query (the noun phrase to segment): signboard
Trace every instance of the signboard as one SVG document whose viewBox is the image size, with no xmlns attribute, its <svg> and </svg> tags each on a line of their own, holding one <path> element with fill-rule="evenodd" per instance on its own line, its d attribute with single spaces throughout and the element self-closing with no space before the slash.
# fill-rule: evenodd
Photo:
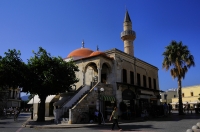
<svg viewBox="0 0 200 132">
<path fill-rule="evenodd" d="M 19 107 L 19 102 L 13 101 L 12 102 L 12 107 Z"/>
</svg>

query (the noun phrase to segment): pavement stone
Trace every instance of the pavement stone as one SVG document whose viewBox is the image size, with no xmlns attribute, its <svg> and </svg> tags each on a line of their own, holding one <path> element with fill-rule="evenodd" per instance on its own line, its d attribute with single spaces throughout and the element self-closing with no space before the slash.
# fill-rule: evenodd
<svg viewBox="0 0 200 132">
<path fill-rule="evenodd" d="M 90 127 L 99 127 L 100 125 L 94 123 L 86 124 L 58 124 L 54 123 L 54 117 L 45 117 L 45 122 L 38 122 L 37 123 L 36 118 L 32 119 L 30 118 L 25 122 L 24 122 L 22 126 L 24 127 L 33 128 L 49 129 L 65 128 L 75 128 Z M 119 120 L 119 124 L 124 123 L 129 123 L 141 120 L 140 118 L 137 118 L 133 120 Z M 107 126 L 112 124 L 112 122 L 106 122 L 103 124 L 102 122 L 101 126 Z"/>
<path fill-rule="evenodd" d="M 22 126 L 25 127 L 31 128 L 48 129 L 57 129 L 61 128 L 59 129 L 66 128 L 74 128 L 91 127 L 99 127 L 100 125 L 92 123 L 88 124 L 58 124 L 54 123 L 54 117 L 45 117 L 45 122 L 37 122 L 35 117 L 33 120 L 30 118 L 25 122 L 24 122 Z M 119 120 L 119 124 L 124 123 L 129 123 L 143 121 L 143 119 L 141 118 L 137 118 L 133 120 Z M 101 124 L 101 127 L 110 125 L 113 123 L 111 122 L 105 122 L 105 124 Z M 172 116 L 168 118 L 174 117 L 172 118 L 178 118 L 181 116 L 177 114 L 174 114 L 169 116 Z M 200 129 L 195 129 L 197 130 L 193 130 L 193 132 L 200 132 Z M 157 120 L 162 120 L 162 118 L 157 118 Z M 153 118 L 150 118 L 150 120 L 153 120 Z M 191 128 L 187 128 L 190 129 L 193 127 L 191 125 Z M 164 119 L 166 119 L 165 117 Z M 195 123 L 194 125 L 196 125 Z M 185 131 L 187 131 L 186 129 Z"/>
</svg>

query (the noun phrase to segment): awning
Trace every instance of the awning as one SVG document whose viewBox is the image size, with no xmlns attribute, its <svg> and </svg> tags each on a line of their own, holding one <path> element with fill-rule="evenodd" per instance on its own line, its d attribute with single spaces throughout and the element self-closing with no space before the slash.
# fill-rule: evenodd
<svg viewBox="0 0 200 132">
<path fill-rule="evenodd" d="M 45 103 L 50 103 L 56 95 L 49 95 L 46 99 Z"/>
<path fill-rule="evenodd" d="M 104 101 L 116 101 L 115 97 L 113 96 L 105 95 L 101 95 L 100 99 Z"/>
<path fill-rule="evenodd" d="M 179 104 L 179 102 L 171 102 L 173 103 L 169 103 L 172 104 Z M 186 104 L 188 102 L 183 102 L 181 103 Z"/>
<path fill-rule="evenodd" d="M 27 104 L 39 103 L 40 101 L 40 100 L 38 96 L 39 95 L 35 95 Z"/>
<path fill-rule="evenodd" d="M 190 102 L 187 103 L 191 104 L 196 104 L 200 103 L 199 101 L 194 101 Z"/>
<path fill-rule="evenodd" d="M 169 103 L 172 104 L 178 104 L 178 102 L 171 102 L 173 103 Z"/>
<path fill-rule="evenodd" d="M 141 94 L 144 94 L 153 96 L 154 95 L 153 91 L 141 90 Z"/>
<path fill-rule="evenodd" d="M 34 103 L 40 103 L 40 100 L 38 95 L 35 95 L 34 98 L 33 98 L 26 104 L 34 104 L 32 103 L 36 104 Z M 55 96 L 56 95 L 50 95 L 48 96 L 47 97 L 45 103 L 50 103 L 52 101 Z"/>
</svg>

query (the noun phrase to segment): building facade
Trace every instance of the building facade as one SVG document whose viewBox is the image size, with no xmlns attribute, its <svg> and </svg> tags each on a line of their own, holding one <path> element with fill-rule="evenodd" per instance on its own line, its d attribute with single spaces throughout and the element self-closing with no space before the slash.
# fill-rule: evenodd
<svg viewBox="0 0 200 132">
<path fill-rule="evenodd" d="M 168 103 L 172 103 L 172 98 L 176 98 L 177 96 L 177 89 L 170 89 L 166 91 L 165 91 L 161 93 L 160 92 L 161 97 L 160 101 L 162 104 L 166 102 L 168 105 Z"/>
<path fill-rule="evenodd" d="M 197 98 L 200 98 L 200 85 L 196 85 L 194 86 L 182 87 L 182 93 L 181 97 L 182 95 L 182 100 L 184 105 L 188 102 L 192 108 L 196 107 L 194 106 L 200 103 L 199 99 Z M 172 99 L 172 103 L 171 103 L 174 109 L 177 109 L 178 107 L 178 103 L 179 105 L 178 100 L 179 102 L 178 98 L 178 94 L 177 93 L 177 97 L 173 98 Z"/>
<path fill-rule="evenodd" d="M 103 52 L 99 51 L 98 46 L 96 52 L 88 48 L 85 48 L 85 44 L 86 43 L 82 42 L 82 47 L 71 52 L 65 59 L 66 61 L 73 60 L 79 68 L 80 71 L 76 73 L 77 78 L 79 78 L 79 82 L 74 85 L 74 89 L 79 92 L 74 95 L 68 99 L 64 98 L 60 98 L 60 100 L 53 105 L 57 108 L 54 112 L 56 120 L 65 115 L 68 119 L 68 123 L 77 123 L 79 119 L 78 119 L 81 113 L 86 112 L 92 113 L 96 110 L 99 110 L 103 114 L 104 119 L 108 119 L 112 111 L 114 106 L 120 107 L 120 103 L 123 102 L 126 104 L 128 110 L 134 115 L 139 107 L 143 108 L 151 104 L 155 105 L 160 104 L 160 95 L 158 73 L 158 68 L 134 56 L 134 41 L 136 37 L 136 33 L 132 29 L 132 23 L 128 11 L 127 11 L 125 15 L 123 26 L 123 30 L 121 33 L 121 38 L 124 43 L 124 51 L 121 51 L 115 48 Z M 104 88 L 104 92 L 99 92 L 100 88 Z"/>
<path fill-rule="evenodd" d="M 20 88 L 15 88 L 17 89 L 10 88 L 9 90 L 5 91 L 1 91 L 1 93 L 0 93 L 2 98 L 1 99 L 1 103 L 0 101 L 1 108 L 5 108 L 16 107 L 21 107 L 21 98 L 20 94 L 21 90 Z"/>
</svg>

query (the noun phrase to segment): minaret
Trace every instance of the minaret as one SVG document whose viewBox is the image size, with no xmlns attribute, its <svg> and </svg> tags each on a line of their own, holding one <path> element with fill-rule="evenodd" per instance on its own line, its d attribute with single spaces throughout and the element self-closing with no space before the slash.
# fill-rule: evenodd
<svg viewBox="0 0 200 132">
<path fill-rule="evenodd" d="M 124 52 L 130 55 L 134 56 L 134 48 L 133 41 L 135 40 L 136 36 L 135 31 L 132 30 L 132 23 L 130 17 L 128 13 L 128 11 L 126 11 L 125 17 L 123 25 L 123 32 L 121 32 L 121 38 L 124 42 Z"/>
</svg>

